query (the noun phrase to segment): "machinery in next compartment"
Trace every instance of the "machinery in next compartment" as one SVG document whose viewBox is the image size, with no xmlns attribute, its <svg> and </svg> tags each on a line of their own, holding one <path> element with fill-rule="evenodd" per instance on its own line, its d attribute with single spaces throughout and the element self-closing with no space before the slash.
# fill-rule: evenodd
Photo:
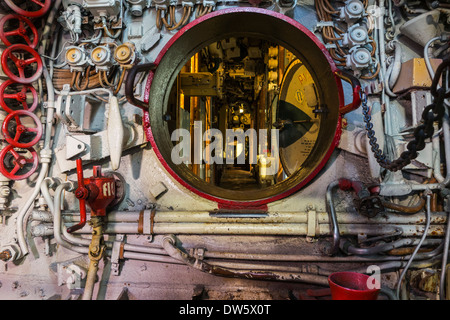
<svg viewBox="0 0 450 320">
<path fill-rule="evenodd" d="M 337 295 L 335 283 L 348 287 L 364 282 L 359 298 L 402 300 L 447 300 L 450 296 L 448 276 L 450 171 L 449 85 L 450 1 L 345 0 L 231 0 L 5 0 L 0 3 L 0 220 L 0 299 L 213 299 L 260 299 L 291 300 L 349 298 L 344 291 Z M 375 279 L 376 288 L 369 287 L 360 277 Z"/>
</svg>

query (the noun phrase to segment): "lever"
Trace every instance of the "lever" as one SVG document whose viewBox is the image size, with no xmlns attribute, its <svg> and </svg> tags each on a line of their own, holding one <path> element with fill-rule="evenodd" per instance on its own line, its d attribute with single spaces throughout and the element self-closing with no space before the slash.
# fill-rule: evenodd
<svg viewBox="0 0 450 320">
<path fill-rule="evenodd" d="M 84 182 L 82 163 L 81 157 L 76 160 L 78 187 L 75 192 L 75 195 L 79 201 L 80 211 L 80 222 L 77 224 L 68 228 L 66 232 L 71 233 L 80 229 L 84 227 L 86 223 L 86 200 L 89 195 L 89 190 L 85 187 Z"/>
<path fill-rule="evenodd" d="M 124 139 L 124 127 L 120 111 L 117 97 L 111 96 L 109 100 L 109 104 L 107 126 L 107 135 L 110 155 L 111 167 L 115 172 L 119 167 L 123 149 Z"/>
</svg>

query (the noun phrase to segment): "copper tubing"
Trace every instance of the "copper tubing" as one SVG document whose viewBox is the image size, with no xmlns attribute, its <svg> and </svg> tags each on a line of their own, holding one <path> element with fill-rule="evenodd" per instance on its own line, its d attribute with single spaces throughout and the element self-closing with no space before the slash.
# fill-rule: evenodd
<svg viewBox="0 0 450 320">
<path fill-rule="evenodd" d="M 71 72 L 67 69 L 55 69 L 53 79 L 53 83 L 56 89 L 61 90 L 64 84 L 71 84 L 71 87 L 74 87 L 77 74 L 77 72 Z M 78 84 L 84 88 L 85 82 L 88 82 L 86 89 L 91 89 L 99 87 L 100 85 L 97 73 L 93 70 L 91 70 L 88 77 L 86 72 L 85 78 L 81 79 L 81 82 Z M 73 83 L 71 82 L 73 78 Z"/>
<path fill-rule="evenodd" d="M 423 209 L 426 203 L 426 201 L 422 196 L 419 201 L 416 205 L 412 206 L 405 206 L 384 201 L 383 200 L 382 205 L 386 208 L 387 208 L 404 213 L 412 214 L 417 213 Z"/>
<path fill-rule="evenodd" d="M 197 7 L 196 18 L 201 17 L 208 13 L 212 12 L 213 7 L 208 5 L 209 6 L 203 6 L 205 5 L 201 4 Z"/>
<path fill-rule="evenodd" d="M 162 9 L 158 9 L 157 12 L 156 22 L 156 26 L 158 30 L 161 30 L 162 26 L 161 21 L 161 13 Z"/>
<path fill-rule="evenodd" d="M 126 66 L 122 66 L 122 71 L 117 85 L 116 88 L 113 93 L 115 95 L 119 94 L 117 93 L 119 92 L 124 80 L 126 72 L 127 72 L 127 68 Z"/>
<path fill-rule="evenodd" d="M 380 70 L 380 65 L 378 62 L 377 67 L 377 69 L 374 74 L 373 74 L 369 76 L 365 75 L 367 76 L 361 76 L 360 78 L 362 79 L 369 80 L 373 79 L 379 74 Z"/>
<path fill-rule="evenodd" d="M 322 0 L 323 10 L 330 14 L 339 14 L 339 11 L 338 11 L 332 7 L 332 5 L 327 1 L 329 0 Z"/>
<path fill-rule="evenodd" d="M 87 89 L 89 84 L 89 78 L 91 67 L 92 66 L 89 66 L 86 71 L 85 76 L 81 82 L 81 84 L 80 82 L 81 72 L 78 72 L 77 77 L 76 75 L 75 84 L 74 82 L 75 87 L 78 91 L 82 91 Z M 80 85 L 82 84 L 84 79 L 84 84 Z"/>
<path fill-rule="evenodd" d="M 115 84 L 110 82 L 107 76 L 107 75 L 106 71 L 101 71 L 100 70 L 99 75 L 101 79 L 107 87 L 114 87 L 118 84 L 117 83 Z"/>
<path fill-rule="evenodd" d="M 185 5 L 183 8 L 183 13 L 181 18 L 179 22 L 174 24 L 173 26 L 167 29 L 167 30 L 171 31 L 177 29 L 183 25 L 183 21 L 185 20 L 187 12 L 187 8 Z M 171 21 L 176 21 L 175 18 L 175 13 Z"/>
<path fill-rule="evenodd" d="M 182 26 L 183 26 L 187 24 L 189 22 L 191 13 L 192 13 L 192 7 L 190 6 L 189 5 L 187 13 L 184 20 L 183 19 Z"/>
<path fill-rule="evenodd" d="M 161 20 L 166 28 L 169 29 L 173 24 L 174 10 L 174 6 L 170 6 L 169 9 L 169 13 L 167 13 L 167 10 L 164 10 L 164 16 L 161 17 Z M 168 18 L 168 19 L 166 18 L 167 16 Z"/>
</svg>

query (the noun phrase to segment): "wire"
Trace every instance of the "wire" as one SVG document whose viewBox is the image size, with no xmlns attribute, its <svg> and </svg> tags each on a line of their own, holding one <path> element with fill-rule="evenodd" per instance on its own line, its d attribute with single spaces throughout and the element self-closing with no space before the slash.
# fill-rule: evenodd
<svg viewBox="0 0 450 320">
<path fill-rule="evenodd" d="M 400 299 L 399 294 L 400 296 L 400 291 L 402 284 L 403 278 L 404 278 L 407 271 L 415 257 L 420 248 L 424 241 L 427 236 L 430 225 L 430 213 L 431 215 L 430 209 L 431 203 L 430 205 L 431 197 L 429 193 L 427 196 L 427 210 L 425 211 L 426 219 L 426 225 L 424 229 L 422 237 L 419 243 L 415 249 L 409 260 L 407 264 L 403 270 L 400 276 L 396 286 L 396 293 L 397 299 L 401 300 Z"/>
</svg>

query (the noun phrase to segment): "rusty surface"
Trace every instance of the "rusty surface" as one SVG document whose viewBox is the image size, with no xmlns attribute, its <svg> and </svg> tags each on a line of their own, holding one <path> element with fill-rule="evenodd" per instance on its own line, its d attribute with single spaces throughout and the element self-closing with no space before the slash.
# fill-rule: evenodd
<svg viewBox="0 0 450 320">
<path fill-rule="evenodd" d="M 138 226 L 138 232 L 139 234 L 143 234 L 144 232 L 143 228 L 144 222 L 144 210 L 142 210 L 139 215 Z"/>
<path fill-rule="evenodd" d="M 405 206 L 389 202 L 383 201 L 382 204 L 385 208 L 387 208 L 405 213 L 416 213 L 423 209 L 425 205 L 426 201 L 424 198 L 421 198 L 416 205 L 412 206 Z"/>
</svg>

